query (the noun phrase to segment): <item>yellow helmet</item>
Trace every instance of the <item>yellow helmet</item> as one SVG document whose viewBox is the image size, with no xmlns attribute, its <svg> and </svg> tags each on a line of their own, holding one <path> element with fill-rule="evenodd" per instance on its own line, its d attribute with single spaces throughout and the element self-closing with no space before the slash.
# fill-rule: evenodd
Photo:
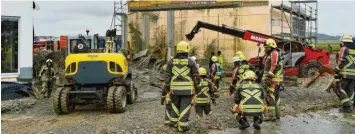
<svg viewBox="0 0 355 134">
<path fill-rule="evenodd" d="M 202 75 L 207 75 L 207 72 L 205 68 L 201 67 L 199 69 L 199 74 Z"/>
<path fill-rule="evenodd" d="M 162 67 L 162 68 L 165 72 L 167 68 L 167 64 L 164 64 Z"/>
<path fill-rule="evenodd" d="M 315 48 L 315 45 L 313 44 L 308 45 L 313 49 Z"/>
<path fill-rule="evenodd" d="M 256 79 L 256 75 L 253 71 L 249 70 L 250 71 L 246 71 L 243 75 L 243 80 L 249 79 L 250 80 L 255 80 Z"/>
<path fill-rule="evenodd" d="M 244 61 L 242 60 L 246 60 L 246 58 L 242 51 L 238 51 L 237 54 L 237 55 L 240 59 L 240 60 Z"/>
<path fill-rule="evenodd" d="M 211 60 L 214 62 L 217 62 L 218 60 L 219 59 L 215 56 L 212 56 Z"/>
<path fill-rule="evenodd" d="M 242 60 L 237 56 L 234 56 L 236 57 L 233 57 L 233 62 L 237 62 Z"/>
<path fill-rule="evenodd" d="M 189 43 L 185 41 L 180 41 L 176 46 L 176 53 L 188 53 L 189 51 Z"/>
<path fill-rule="evenodd" d="M 236 56 L 244 55 L 242 51 L 237 51 Z"/>
<path fill-rule="evenodd" d="M 352 35 L 344 34 L 341 38 L 341 42 L 353 42 L 352 37 Z"/>
<path fill-rule="evenodd" d="M 277 46 L 275 40 L 270 38 L 271 39 L 267 39 L 265 42 L 264 48 L 265 47 L 277 48 Z"/>
</svg>

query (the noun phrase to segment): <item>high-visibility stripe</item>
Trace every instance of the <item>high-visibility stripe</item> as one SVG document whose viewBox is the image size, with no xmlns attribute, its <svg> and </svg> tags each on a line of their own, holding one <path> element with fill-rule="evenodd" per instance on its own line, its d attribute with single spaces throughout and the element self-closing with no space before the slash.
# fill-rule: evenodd
<svg viewBox="0 0 355 134">
<path fill-rule="evenodd" d="M 264 106 L 262 105 L 253 105 L 249 104 L 251 105 L 242 105 L 243 109 L 249 109 L 250 108 L 252 109 L 255 108 L 253 109 L 258 108 L 262 108 Z"/>
<path fill-rule="evenodd" d="M 190 110 L 191 106 L 190 104 L 189 106 L 188 106 L 183 110 L 179 116 L 179 122 L 183 116 Z"/>
<path fill-rule="evenodd" d="M 179 111 L 175 105 L 173 104 L 175 103 L 171 103 L 171 105 L 173 109 L 173 110 L 175 113 L 175 114 L 179 116 L 180 115 Z"/>
<path fill-rule="evenodd" d="M 344 45 L 340 50 L 338 54 L 339 54 L 338 63 L 338 67 L 340 65 L 343 59 L 344 54 L 345 50 L 346 47 Z"/>
<path fill-rule="evenodd" d="M 241 112 L 246 113 L 259 113 L 263 111 L 262 109 L 243 109 L 243 111 Z"/>
<path fill-rule="evenodd" d="M 177 122 L 178 120 L 178 118 L 172 118 L 167 110 L 166 109 L 166 114 L 170 121 Z"/>
<path fill-rule="evenodd" d="M 274 69 L 275 71 L 279 58 L 278 60 L 279 56 L 277 55 L 279 55 L 277 51 L 273 51 L 271 54 L 271 64 L 270 62 L 271 65 L 270 72 L 274 72 Z"/>
<path fill-rule="evenodd" d="M 348 98 L 346 98 L 340 101 L 342 102 L 340 103 L 345 104 L 343 103 L 347 102 L 351 100 Z"/>
</svg>

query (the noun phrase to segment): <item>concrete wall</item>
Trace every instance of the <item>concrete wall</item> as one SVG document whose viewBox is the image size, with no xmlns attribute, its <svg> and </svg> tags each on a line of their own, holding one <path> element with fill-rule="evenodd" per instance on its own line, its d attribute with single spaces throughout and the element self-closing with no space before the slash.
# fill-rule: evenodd
<svg viewBox="0 0 355 134">
<path fill-rule="evenodd" d="M 19 55 L 18 60 L 18 69 L 18 73 L 5 74 L 1 74 L 1 78 L 9 77 L 32 78 L 33 54 L 32 55 L 33 41 L 33 12 L 34 14 L 33 7 L 33 2 L 31 1 L 1 1 L 1 15 L 4 16 L 15 16 L 20 17 L 19 24 L 19 30 L 18 37 L 19 35 L 18 41 L 19 39 L 18 46 L 18 51 Z"/>
<path fill-rule="evenodd" d="M 226 24 L 226 25 L 237 28 L 256 31 L 261 33 L 270 34 L 270 6 L 259 6 L 257 7 L 248 7 L 234 8 L 216 9 L 194 10 L 175 11 L 175 27 L 174 25 L 175 43 L 181 40 L 186 40 L 184 35 L 190 32 L 195 25 L 198 20 L 218 25 Z M 203 58 L 203 55 L 206 49 L 209 44 L 213 44 L 217 49 L 222 51 L 222 53 L 225 58 L 225 62 L 231 63 L 234 56 L 237 51 L 242 50 L 246 55 L 249 58 L 257 56 L 258 49 L 255 42 L 245 41 L 240 38 L 234 37 L 229 35 L 225 35 L 217 32 L 205 29 L 201 29 L 201 30 L 190 43 L 192 45 L 197 47 L 198 58 Z M 150 35 L 149 45 L 154 45 L 156 41 L 163 38 L 155 36 L 160 31 L 156 29 L 166 29 L 167 19 L 167 14 L 166 10 L 161 12 L 154 12 L 154 14 L 159 14 L 158 19 L 151 19 L 150 17 L 151 22 L 149 24 L 150 30 L 149 37 Z M 142 13 L 133 13 L 128 16 L 129 23 L 131 22 L 139 24 L 139 28 L 137 29 L 142 29 Z M 130 34 L 127 40 L 132 41 Z"/>
</svg>

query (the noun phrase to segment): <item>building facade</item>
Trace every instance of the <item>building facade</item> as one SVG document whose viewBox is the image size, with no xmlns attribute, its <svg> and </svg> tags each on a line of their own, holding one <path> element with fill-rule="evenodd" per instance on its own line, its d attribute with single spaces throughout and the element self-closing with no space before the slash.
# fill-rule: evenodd
<svg viewBox="0 0 355 134">
<path fill-rule="evenodd" d="M 11 80 L 15 78 L 28 79 L 32 79 L 33 56 L 32 52 L 33 44 L 33 21 L 34 9 L 33 11 L 34 3 L 31 1 L 1 1 L 1 75 L 2 81 Z"/>
</svg>

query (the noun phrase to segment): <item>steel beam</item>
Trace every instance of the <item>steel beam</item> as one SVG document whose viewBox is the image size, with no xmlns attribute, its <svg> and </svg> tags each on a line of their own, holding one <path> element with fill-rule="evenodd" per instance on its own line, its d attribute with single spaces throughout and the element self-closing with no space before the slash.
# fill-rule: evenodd
<svg viewBox="0 0 355 134">
<path fill-rule="evenodd" d="M 206 9 L 225 8 L 243 7 L 254 6 L 268 6 L 268 1 L 258 1 L 256 2 L 225 2 L 221 3 L 211 2 L 204 2 L 207 4 L 199 4 L 195 2 L 194 4 L 194 2 L 183 4 L 174 4 L 158 5 L 146 7 L 129 7 L 128 11 L 131 12 L 143 12 L 160 11 L 179 10 L 191 10 Z"/>
<path fill-rule="evenodd" d="M 167 41 L 168 49 L 167 58 L 165 59 L 169 60 L 170 58 L 174 53 L 173 54 L 175 46 L 174 37 L 174 12 L 173 10 L 169 10 L 168 12 L 167 10 Z"/>
</svg>

